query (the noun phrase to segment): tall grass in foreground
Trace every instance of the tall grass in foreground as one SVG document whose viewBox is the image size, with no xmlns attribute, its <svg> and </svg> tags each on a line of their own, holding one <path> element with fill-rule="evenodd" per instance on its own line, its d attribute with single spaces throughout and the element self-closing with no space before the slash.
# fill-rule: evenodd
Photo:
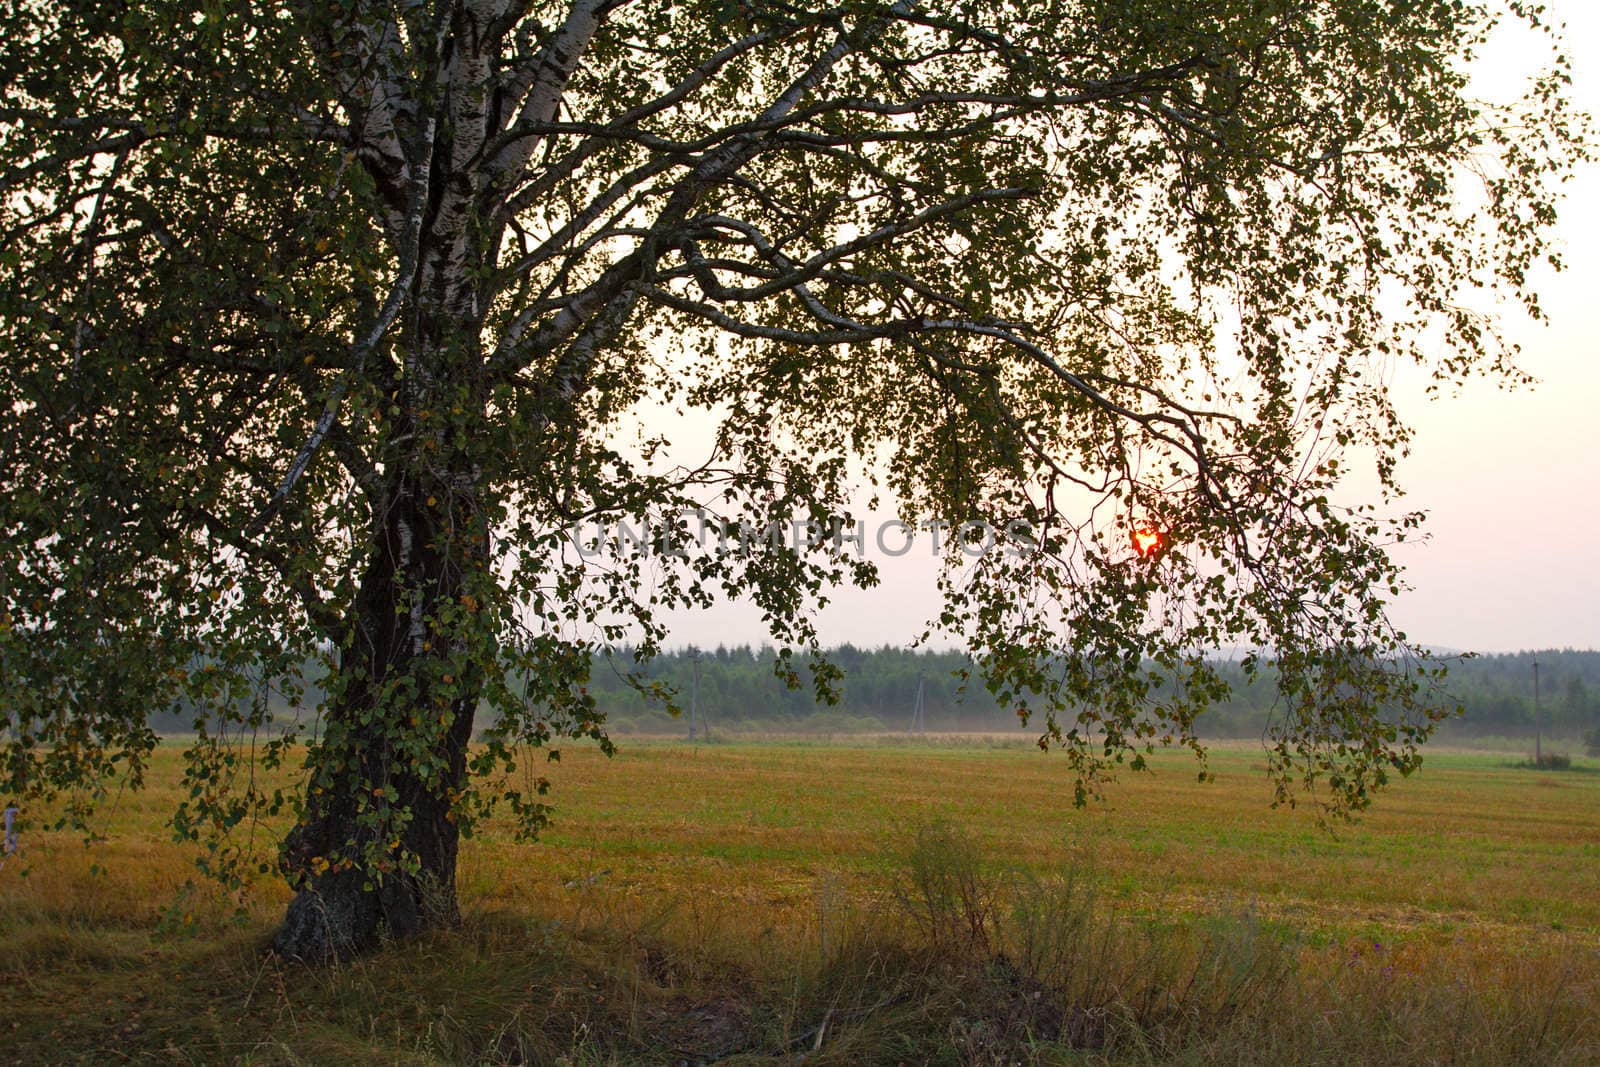
<svg viewBox="0 0 1600 1067">
<path fill-rule="evenodd" d="M 1600 959 L 1589 949 L 1564 960 L 1486 965 L 1467 951 L 1456 961 L 1434 959 L 1429 970 L 1378 942 L 1347 944 L 1319 954 L 1247 913 L 1168 922 L 1118 912 L 1098 898 L 1092 873 L 1072 867 L 1047 877 L 990 865 L 971 838 L 943 823 L 918 828 L 887 911 L 861 917 L 855 936 L 814 973 L 812 1015 L 838 1019 L 837 1042 L 825 1062 L 1085 1063 L 1592 1063 L 1600 1053 Z"/>
<path fill-rule="evenodd" d="M 1600 960 L 1592 946 L 1523 957 L 1461 939 L 1449 946 L 1349 940 L 1317 947 L 1250 913 L 1166 918 L 1102 897 L 1095 871 L 1074 864 L 1043 874 L 994 863 L 974 839 L 944 822 L 912 830 L 885 889 L 854 895 L 827 876 L 817 881 L 812 919 L 773 926 L 770 913 L 686 893 L 649 906 L 599 871 L 571 881 L 532 912 L 476 913 L 461 930 L 388 947 L 371 956 L 320 970 L 282 964 L 263 954 L 269 914 L 233 931 L 204 919 L 199 930 L 162 934 L 113 913 L 58 912 L 43 900 L 4 916 L 0 953 L 10 1032 L 0 1031 L 0 1059 L 29 1062 L 566 1064 L 905 1064 L 1296 1063 L 1576 1064 L 1600 1061 Z"/>
</svg>

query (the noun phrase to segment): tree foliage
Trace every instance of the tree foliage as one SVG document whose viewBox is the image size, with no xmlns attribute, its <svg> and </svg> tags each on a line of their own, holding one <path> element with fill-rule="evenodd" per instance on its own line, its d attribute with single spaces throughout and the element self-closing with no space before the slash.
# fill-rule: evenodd
<svg viewBox="0 0 1600 1067">
<path fill-rule="evenodd" d="M 1193 716 L 1226 693 L 1204 650 L 1242 644 L 1275 676 L 1289 711 L 1270 745 L 1279 792 L 1319 780 L 1334 811 L 1359 807 L 1429 731 L 1428 667 L 1384 620 L 1399 575 L 1383 549 L 1419 523 L 1388 508 L 1406 435 L 1383 386 L 1393 364 L 1419 361 L 1443 379 L 1513 371 L 1482 294 L 1538 308 L 1529 273 L 1547 259 L 1556 185 L 1586 150 L 1560 53 L 1511 108 L 1471 100 L 1466 71 L 1496 19 L 1471 2 L 1069 0 L 789 3 L 778 0 L 516 0 L 14 3 L 0 7 L 0 343 L 7 787 L 33 801 L 140 770 L 153 742 L 146 716 L 181 701 L 202 708 L 179 832 L 207 840 L 224 877 L 249 861 L 225 831 L 285 803 L 297 817 L 279 861 L 299 893 L 279 947 L 315 956 L 451 914 L 456 839 L 498 800 L 535 831 L 546 813 L 518 748 L 606 734 L 586 686 L 593 653 L 631 640 L 645 661 L 663 646 L 663 612 L 725 596 L 754 600 L 784 650 L 816 650 L 810 613 L 831 582 L 871 582 L 872 567 L 831 545 L 705 544 L 685 512 L 703 508 L 719 533 L 801 518 L 827 528 L 852 521 L 853 485 L 866 478 L 910 518 L 1027 529 L 1026 552 L 967 556 L 951 541 L 940 627 L 968 641 L 993 695 L 1063 750 L 1081 781 L 1159 741 L 1194 745 Z M 241 772 L 265 691 L 319 653 L 331 679 L 313 735 L 264 742 L 254 760 L 305 762 L 304 794 L 264 797 Z M 673 558 L 573 532 L 621 518 L 648 522 Z M 1352 453 L 1373 455 L 1383 502 L 1337 503 Z M 1128 529 L 1151 524 L 1169 539 L 1151 559 L 1129 550 Z M 480 702 L 498 723 L 480 748 L 466 744 Z"/>
</svg>

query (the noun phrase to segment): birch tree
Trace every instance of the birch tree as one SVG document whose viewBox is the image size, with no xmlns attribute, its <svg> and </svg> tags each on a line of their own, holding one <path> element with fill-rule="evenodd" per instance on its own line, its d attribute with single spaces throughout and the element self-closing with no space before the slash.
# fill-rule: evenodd
<svg viewBox="0 0 1600 1067">
<path fill-rule="evenodd" d="M 794 520 L 854 532 L 861 486 L 944 534 L 946 610 L 930 624 L 969 643 L 988 687 L 1063 758 L 1079 799 L 1160 743 L 1195 747 L 1194 718 L 1226 691 L 1207 653 L 1237 646 L 1281 691 L 1268 749 L 1277 800 L 1308 795 L 1334 813 L 1360 809 L 1391 771 L 1410 771 L 1438 710 L 1427 694 L 1436 670 L 1385 619 L 1400 574 L 1385 550 L 1420 521 L 1397 507 L 1394 470 L 1409 438 L 1384 386 L 1395 365 L 1419 364 L 1441 381 L 1520 373 L 1485 309 L 1496 300 L 1534 314 L 1559 182 L 1587 151 L 1559 50 L 1518 101 L 1492 106 L 1468 95 L 1470 61 L 1497 19 L 1480 3 L 1349 0 L 842 0 L 424 0 L 228 3 L 221 0 L 13 1 L 0 5 L 0 416 L 5 782 L 23 805 L 80 824 L 114 781 L 141 778 L 153 747 L 152 710 L 197 709 L 177 828 L 224 880 L 252 876 L 244 826 L 292 821 L 273 862 L 296 890 L 276 947 L 314 961 L 454 919 L 457 844 L 498 805 L 530 834 L 547 816 L 536 760 L 572 737 L 610 744 L 585 683 L 596 655 L 627 642 L 645 660 L 668 638 L 665 613 L 727 597 L 753 601 L 782 649 L 818 652 L 813 612 L 834 583 L 871 583 L 875 570 L 837 539 L 729 536 Z M 307 658 L 324 663 L 326 697 L 297 729 L 269 721 L 268 695 L 295 690 Z M 648 546 L 581 532 L 620 522 L 652 530 Z M 781 670 L 827 697 L 837 672 Z M 984 530 L 1011 531 L 1008 551 L 975 552 Z M 1542 33 L 1538 7 L 1518 2 L 1508 18 Z"/>
</svg>

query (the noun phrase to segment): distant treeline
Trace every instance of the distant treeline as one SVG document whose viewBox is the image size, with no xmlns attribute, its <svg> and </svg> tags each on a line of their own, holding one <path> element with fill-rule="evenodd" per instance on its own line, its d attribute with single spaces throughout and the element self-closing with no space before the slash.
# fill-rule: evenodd
<svg viewBox="0 0 1600 1067">
<path fill-rule="evenodd" d="M 618 668 L 598 662 L 589 689 L 618 732 L 686 732 L 696 654 L 699 658 L 698 718 L 713 731 L 902 730 L 910 727 L 920 681 L 926 728 L 931 731 L 1016 730 L 1015 712 L 998 707 L 980 683 L 972 662 L 965 653 L 843 647 L 829 652 L 829 660 L 845 672 L 837 706 L 819 706 L 809 685 L 790 690 L 774 673 L 775 654 L 769 649 L 745 647 L 676 651 L 658 656 L 643 673 L 676 689 L 682 716 L 674 718 L 661 704 L 650 702 L 625 683 Z M 1450 702 L 1462 704 L 1464 715 L 1447 723 L 1444 733 L 1516 736 L 1534 731 L 1533 660 L 1540 662 L 1540 717 L 1546 733 L 1572 737 L 1600 727 L 1600 652 L 1563 650 L 1451 659 L 1446 693 Z M 1226 660 L 1217 665 L 1234 690 L 1231 701 L 1208 710 L 1197 726 L 1202 737 L 1258 736 L 1266 726 L 1277 696 L 1270 680 L 1247 683 L 1242 668 Z M 799 661 L 801 679 L 810 681 L 803 659 Z M 972 679 L 963 689 L 961 673 L 969 671 Z"/>
<path fill-rule="evenodd" d="M 972 660 L 964 653 L 846 646 L 830 651 L 829 661 L 844 672 L 836 706 L 818 704 L 805 658 L 793 661 L 803 685 L 791 690 L 775 673 L 776 654 L 769 648 L 742 647 L 666 652 L 641 669 L 626 650 L 594 664 L 589 690 L 617 733 L 686 733 L 698 655 L 697 723 L 713 733 L 902 731 L 910 728 L 920 684 L 925 729 L 932 732 L 1018 730 L 1015 711 L 1000 708 L 982 686 Z M 1451 659 L 1447 687 L 1448 699 L 1463 706 L 1464 715 L 1445 724 L 1443 735 L 1532 736 L 1535 724 L 1533 661 L 1539 661 L 1540 720 L 1546 735 L 1572 738 L 1600 729 L 1600 652 L 1563 650 Z M 1248 684 L 1239 665 L 1223 660 L 1217 667 L 1234 688 L 1231 700 L 1206 712 L 1196 727 L 1203 738 L 1259 736 L 1269 721 L 1277 696 L 1270 679 Z M 681 714 L 674 717 L 663 700 L 647 698 L 624 679 L 630 669 L 672 691 Z M 182 709 L 156 716 L 153 725 L 164 733 L 192 730 L 194 713 Z M 275 719 L 297 713 L 277 692 L 263 694 Z M 314 706 L 321 694 L 312 682 L 301 701 Z"/>
</svg>

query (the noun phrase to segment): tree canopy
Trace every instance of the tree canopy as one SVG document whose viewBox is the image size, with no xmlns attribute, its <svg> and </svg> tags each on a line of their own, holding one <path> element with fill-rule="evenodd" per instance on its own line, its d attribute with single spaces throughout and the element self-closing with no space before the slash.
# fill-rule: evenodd
<svg viewBox="0 0 1600 1067">
<path fill-rule="evenodd" d="M 798 5 L 777 0 L 479 0 L 43 3 L 0 4 L 0 443 L 6 788 L 32 802 L 70 791 L 73 819 L 111 779 L 140 771 L 154 741 L 148 714 L 180 703 L 201 708 L 178 831 L 209 843 L 208 863 L 226 878 L 253 861 L 226 831 L 288 804 L 296 821 L 277 862 L 298 890 L 278 947 L 311 959 L 453 915 L 456 840 L 499 801 L 536 831 L 543 787 L 517 750 L 606 734 L 586 687 L 594 653 L 628 642 L 645 661 L 664 645 L 666 610 L 748 597 L 785 650 L 819 652 L 810 614 L 833 582 L 871 583 L 874 569 L 826 535 L 804 544 L 730 534 L 797 520 L 852 529 L 865 483 L 910 519 L 947 524 L 946 611 L 931 624 L 967 642 L 994 697 L 1064 752 L 1081 785 L 1156 743 L 1195 744 L 1193 716 L 1227 691 L 1205 652 L 1244 646 L 1247 672 L 1270 667 L 1285 708 L 1269 748 L 1281 800 L 1301 781 L 1335 812 L 1359 808 L 1429 732 L 1431 667 L 1384 618 L 1400 577 L 1384 548 L 1420 522 L 1395 508 L 1394 465 L 1408 438 L 1384 388 L 1393 364 L 1416 361 L 1444 380 L 1517 372 L 1485 309 L 1490 295 L 1539 313 L 1529 278 L 1547 260 L 1558 182 L 1588 152 L 1559 50 L 1519 102 L 1492 106 L 1468 95 L 1469 62 L 1497 20 L 1481 3 L 1355 0 L 939 0 Z M 322 655 L 330 676 L 314 729 L 241 750 L 266 715 L 259 695 Z M 267 795 L 238 771 L 250 760 L 303 765 L 304 792 Z M 582 531 L 648 521 L 658 552 Z M 1354 456 L 1373 457 L 1377 489 L 1345 501 Z M 1020 531 L 1013 551 L 965 552 L 981 529 Z M 825 698 L 837 675 L 811 654 L 812 685 Z M 1508 17 L 1539 30 L 1539 7 L 1515 2 Z M 1159 530 L 1159 552 L 1129 545 L 1137 530 Z M 497 725 L 469 746 L 480 704 Z"/>
</svg>

